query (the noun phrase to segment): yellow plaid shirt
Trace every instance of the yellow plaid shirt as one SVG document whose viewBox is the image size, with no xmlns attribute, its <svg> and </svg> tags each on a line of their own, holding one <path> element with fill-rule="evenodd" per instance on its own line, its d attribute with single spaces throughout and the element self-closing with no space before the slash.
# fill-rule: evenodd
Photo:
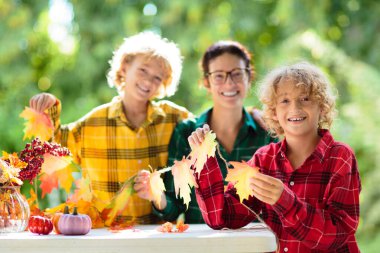
<svg viewBox="0 0 380 253">
<path fill-rule="evenodd" d="M 123 182 L 135 175 L 142 169 L 147 169 L 149 165 L 153 168 L 166 167 L 168 158 L 168 145 L 175 126 L 181 120 L 191 115 L 186 109 L 168 101 L 150 102 L 148 108 L 147 118 L 140 128 L 136 129 L 131 128 L 123 111 L 121 97 L 115 97 L 110 103 L 99 106 L 77 121 L 61 127 L 59 118 L 61 109 L 59 102 L 49 111 L 55 126 L 55 141 L 69 148 L 73 155 L 74 159 L 83 169 L 83 173 L 89 175 L 94 198 L 94 205 L 100 212 L 108 205 Z M 126 209 L 117 221 L 128 221 L 132 219 L 141 224 L 154 222 L 150 202 L 139 198 L 135 193 L 131 198 Z"/>
</svg>

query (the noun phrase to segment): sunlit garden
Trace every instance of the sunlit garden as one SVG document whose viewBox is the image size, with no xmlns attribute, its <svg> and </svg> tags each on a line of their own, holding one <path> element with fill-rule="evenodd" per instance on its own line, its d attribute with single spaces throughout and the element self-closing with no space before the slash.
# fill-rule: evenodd
<svg viewBox="0 0 380 253">
<path fill-rule="evenodd" d="M 338 115 L 332 127 L 334 138 L 351 146 L 357 158 L 362 186 L 360 198 L 360 223 L 357 235 L 361 252 L 377 252 L 380 244 L 380 155 L 380 142 L 378 109 L 380 105 L 380 44 L 379 21 L 380 3 L 374 0 L 350 0 L 346 1 L 330 0 L 309 1 L 303 0 L 271 0 L 235 1 L 213 0 L 172 1 L 100 0 L 85 1 L 73 0 L 52 0 L 28 1 L 0 0 L 0 89 L 0 149 L 9 153 L 21 151 L 29 140 L 24 138 L 25 121 L 20 115 L 33 95 L 43 92 L 53 93 L 63 104 L 61 118 L 62 124 L 75 121 L 97 106 L 109 102 L 118 92 L 108 86 L 106 75 L 110 67 L 109 61 L 115 48 L 122 43 L 124 38 L 146 30 L 152 31 L 177 43 L 183 56 L 183 69 L 178 90 L 169 100 L 187 108 L 197 116 L 213 103 L 206 90 L 200 86 L 201 72 L 198 63 L 203 53 L 209 45 L 218 40 L 232 39 L 240 42 L 252 52 L 256 76 L 245 103 L 247 107 L 262 108 L 257 98 L 256 87 L 268 71 L 281 65 L 306 60 L 320 67 L 329 78 L 339 95 L 337 102 Z M 56 206 L 66 200 L 67 192 L 55 190 L 39 202 L 44 208 Z M 28 197 L 32 184 L 23 184 L 22 192 Z"/>
</svg>

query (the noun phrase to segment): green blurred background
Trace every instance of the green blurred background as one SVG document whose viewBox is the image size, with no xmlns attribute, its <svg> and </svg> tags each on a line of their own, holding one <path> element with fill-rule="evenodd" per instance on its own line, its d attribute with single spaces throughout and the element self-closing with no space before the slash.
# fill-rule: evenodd
<svg viewBox="0 0 380 253">
<path fill-rule="evenodd" d="M 211 104 L 205 90 L 198 87 L 199 74 L 198 62 L 203 51 L 212 43 L 220 39 L 234 39 L 244 44 L 253 52 L 257 75 L 256 80 L 260 80 L 269 70 L 279 65 L 307 59 L 319 66 L 326 72 L 340 94 L 338 102 L 339 116 L 334 123 L 332 131 L 336 139 L 347 143 L 354 149 L 357 156 L 363 187 L 361 198 L 361 221 L 358 233 L 361 251 L 366 252 L 378 252 L 376 248 L 380 243 L 380 155 L 380 137 L 378 133 L 380 120 L 378 113 L 380 106 L 380 18 L 380 2 L 375 0 L 314 0 L 271 0 L 237 0 L 233 1 L 213 0 L 159 0 L 155 1 L 123 0 L 93 0 L 89 1 L 71 0 L 0 0 L 0 150 L 11 152 L 21 150 L 25 144 L 23 140 L 23 120 L 18 116 L 32 96 L 40 92 L 50 92 L 60 98 L 63 104 L 62 122 L 66 123 L 76 120 L 94 107 L 110 100 L 117 92 L 108 87 L 105 77 L 113 51 L 122 42 L 124 37 L 146 30 L 152 30 L 178 43 L 184 57 L 184 69 L 179 90 L 171 100 L 198 114 Z M 251 93 L 246 101 L 247 105 L 260 106 L 255 95 L 255 83 Z"/>
</svg>

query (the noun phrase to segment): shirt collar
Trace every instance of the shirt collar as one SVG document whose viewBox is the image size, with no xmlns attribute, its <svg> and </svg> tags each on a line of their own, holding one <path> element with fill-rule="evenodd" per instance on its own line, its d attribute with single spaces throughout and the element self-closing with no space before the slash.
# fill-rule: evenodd
<svg viewBox="0 0 380 253">
<path fill-rule="evenodd" d="M 323 162 L 323 160 L 328 150 L 334 142 L 334 140 L 329 130 L 323 129 L 319 129 L 318 133 L 321 137 L 321 138 L 315 149 L 311 155 L 312 156 L 316 157 L 320 162 Z M 287 147 L 286 146 L 286 139 L 284 139 L 280 144 L 280 148 L 278 154 L 283 158 L 285 158 L 286 154 Z"/>
<path fill-rule="evenodd" d="M 202 127 L 204 124 L 209 123 L 209 121 L 213 108 L 210 108 L 201 114 L 196 121 L 196 128 Z M 251 115 L 243 108 L 244 121 L 243 126 L 250 127 L 255 131 L 257 131 L 257 125 L 254 121 Z M 228 123 L 227 121 L 226 123 Z"/>
<path fill-rule="evenodd" d="M 119 118 L 127 122 L 127 120 L 124 113 L 123 112 L 123 107 L 122 100 L 120 96 L 115 96 L 110 103 L 108 118 L 112 119 L 113 118 Z M 147 123 L 151 123 L 155 121 L 157 119 L 163 117 L 167 116 L 166 115 L 165 111 L 159 106 L 157 102 L 151 101 L 150 100 L 148 106 L 147 119 Z"/>
</svg>

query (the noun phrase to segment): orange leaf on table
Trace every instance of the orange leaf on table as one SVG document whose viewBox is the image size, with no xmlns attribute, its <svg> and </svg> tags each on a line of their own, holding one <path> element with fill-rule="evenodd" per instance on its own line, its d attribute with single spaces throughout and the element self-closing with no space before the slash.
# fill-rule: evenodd
<svg viewBox="0 0 380 253">
<path fill-rule="evenodd" d="M 163 224 L 158 227 L 157 229 L 159 232 L 168 233 L 172 232 L 173 226 L 174 225 L 170 222 L 167 222 Z"/>
<path fill-rule="evenodd" d="M 228 169 L 228 173 L 227 176 L 225 180 L 234 183 L 234 187 L 235 187 L 242 203 L 243 199 L 248 199 L 248 197 L 252 195 L 252 190 L 250 186 L 250 178 L 259 171 L 259 168 L 250 166 L 245 162 L 237 162 L 231 161 L 229 163 L 235 168 L 231 169 Z"/>
<path fill-rule="evenodd" d="M 208 157 L 212 157 L 215 156 L 216 148 L 217 144 L 216 139 L 216 134 L 211 131 L 210 131 L 206 133 L 204 141 L 202 142 L 200 146 L 191 146 L 192 151 L 189 155 L 191 158 L 192 164 L 194 164 L 196 169 L 195 171 L 199 173 L 197 174 L 199 175 L 202 170 L 204 165 L 206 162 Z"/>
<path fill-rule="evenodd" d="M 182 197 L 185 204 L 188 209 L 189 202 L 191 201 L 191 189 L 193 186 L 197 186 L 192 170 L 190 169 L 191 165 L 191 160 L 189 160 L 184 157 L 181 161 L 175 161 L 173 166 L 172 167 L 171 171 L 173 176 L 176 196 Z"/>
<path fill-rule="evenodd" d="M 178 222 L 177 220 L 176 227 L 176 232 L 181 233 L 185 232 L 189 227 L 189 224 L 185 224 L 183 220 L 179 220 Z"/>
<path fill-rule="evenodd" d="M 27 107 L 25 107 L 25 109 L 21 112 L 20 117 L 24 118 L 27 122 L 24 123 L 25 126 L 24 131 L 24 140 L 26 139 L 30 139 L 33 137 L 39 137 L 41 140 L 46 141 L 50 139 L 53 135 L 54 131 L 54 127 L 49 117 L 46 113 L 41 113 L 31 108 Z"/>
<path fill-rule="evenodd" d="M 150 186 L 153 199 L 155 202 L 160 204 L 161 197 L 163 193 L 165 190 L 165 186 L 161 177 L 161 173 L 159 171 L 155 171 L 151 174 L 150 179 Z M 159 208 L 161 208 L 160 205 Z"/>
</svg>

